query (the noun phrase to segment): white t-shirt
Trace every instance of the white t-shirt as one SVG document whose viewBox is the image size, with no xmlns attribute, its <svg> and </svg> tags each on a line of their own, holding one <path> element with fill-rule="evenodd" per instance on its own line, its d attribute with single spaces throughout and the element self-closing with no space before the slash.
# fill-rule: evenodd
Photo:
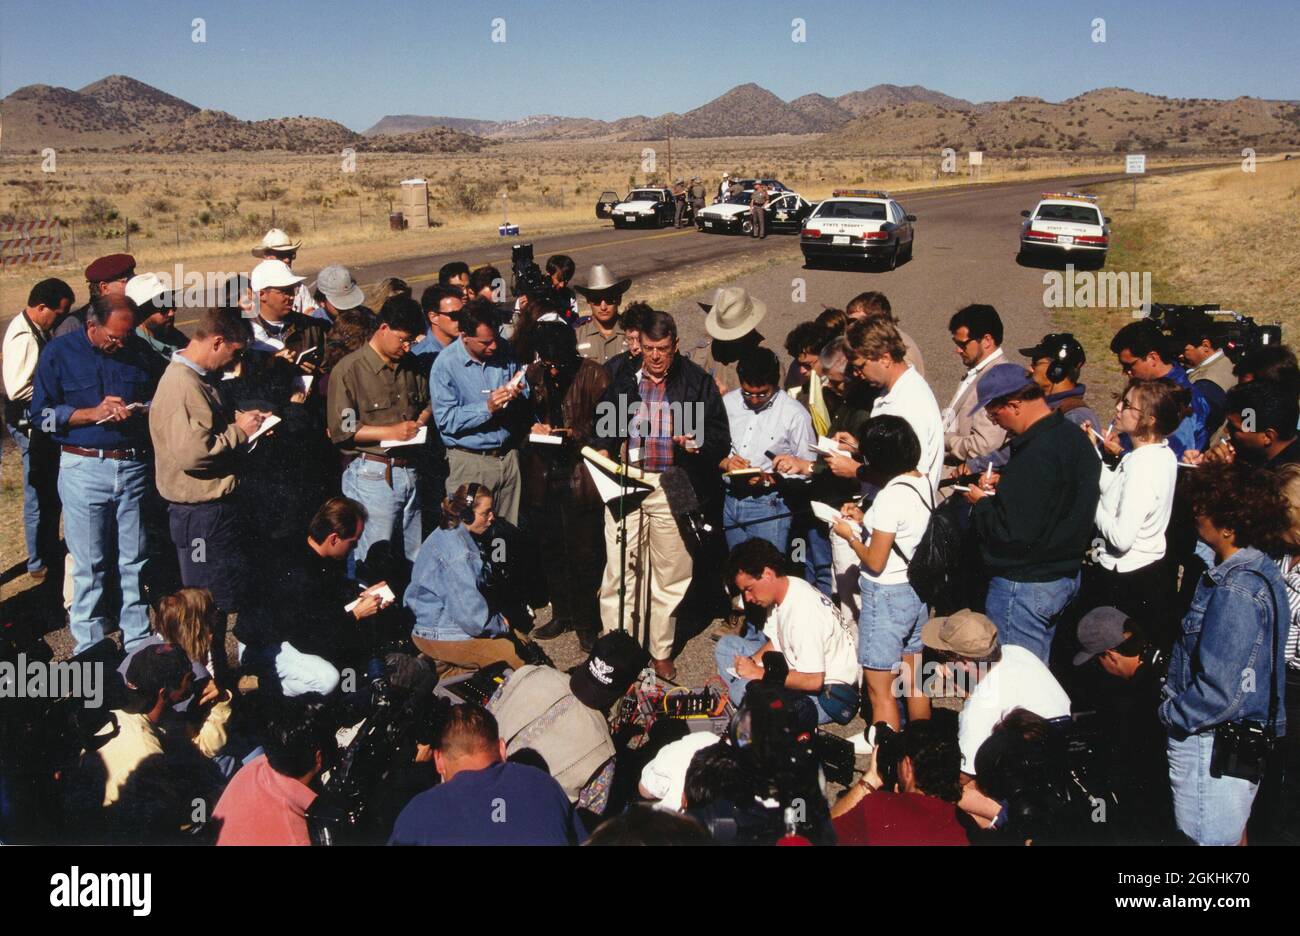
<svg viewBox="0 0 1300 936">
<path fill-rule="evenodd" d="M 921 456 L 917 468 L 929 478 L 932 489 L 937 491 L 943 464 L 944 445 L 942 416 L 931 388 L 911 365 L 890 390 L 875 399 L 871 413 L 872 417 L 886 414 L 900 416 L 911 425 L 920 442 Z"/>
<path fill-rule="evenodd" d="M 791 577 L 785 600 L 771 609 L 764 630 L 774 647 L 784 655 L 790 670 L 805 673 L 823 673 L 826 683 L 859 685 L 862 672 L 857 661 L 857 628 L 846 621 L 830 599 L 802 579 Z"/>
<path fill-rule="evenodd" d="M 1102 567 L 1123 573 L 1142 568 L 1163 558 L 1166 550 L 1166 530 L 1170 520 L 1177 477 L 1177 459 L 1166 440 L 1156 444 L 1143 445 L 1124 455 L 1114 470 L 1103 466 L 1100 478 L 1101 495 L 1095 514 L 1095 523 L 1107 543 L 1096 559 Z"/>
<path fill-rule="evenodd" d="M 896 544 L 909 561 L 927 528 L 934 503 L 934 497 L 926 477 L 912 477 L 901 475 L 892 479 L 880 490 L 870 508 L 866 511 L 862 525 L 864 542 L 868 541 L 871 533 L 876 530 L 894 533 Z M 862 573 L 879 584 L 890 585 L 907 583 L 907 564 L 892 547 L 884 569 L 879 576 L 874 576 L 863 567 Z"/>
<path fill-rule="evenodd" d="M 959 715 L 959 745 L 962 756 L 962 772 L 975 775 L 975 758 L 980 746 L 989 738 L 996 724 L 1015 708 L 1022 708 L 1048 720 L 1070 715 L 1070 699 L 1047 666 L 1028 649 L 1014 645 L 1002 647 L 1002 657 L 978 683 Z"/>
</svg>

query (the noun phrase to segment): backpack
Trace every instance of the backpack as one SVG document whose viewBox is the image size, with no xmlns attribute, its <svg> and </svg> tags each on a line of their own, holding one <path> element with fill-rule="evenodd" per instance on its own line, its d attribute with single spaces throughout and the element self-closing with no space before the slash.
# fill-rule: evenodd
<svg viewBox="0 0 1300 936">
<path fill-rule="evenodd" d="M 909 583 L 920 599 L 938 615 L 942 616 L 967 606 L 965 598 L 965 577 L 962 570 L 963 546 L 963 534 L 957 521 L 950 510 L 941 510 L 926 501 L 913 485 L 904 485 L 913 491 L 930 513 L 928 524 L 911 558 L 905 557 L 895 540 L 891 545 L 893 550 L 906 564 Z"/>
</svg>

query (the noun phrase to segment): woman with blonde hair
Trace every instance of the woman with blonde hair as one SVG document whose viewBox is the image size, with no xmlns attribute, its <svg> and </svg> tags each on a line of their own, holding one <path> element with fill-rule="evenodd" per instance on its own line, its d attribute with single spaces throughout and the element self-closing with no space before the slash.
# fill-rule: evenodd
<svg viewBox="0 0 1300 936">
<path fill-rule="evenodd" d="M 381 309 L 388 299 L 398 296 L 406 298 L 412 298 L 412 288 L 402 279 L 395 277 L 386 277 L 370 289 L 366 294 L 365 305 L 368 309 L 375 310 Z"/>
</svg>

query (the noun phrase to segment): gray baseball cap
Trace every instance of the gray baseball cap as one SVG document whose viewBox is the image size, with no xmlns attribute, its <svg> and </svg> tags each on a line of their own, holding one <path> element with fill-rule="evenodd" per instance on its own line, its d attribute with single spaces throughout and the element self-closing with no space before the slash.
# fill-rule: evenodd
<svg viewBox="0 0 1300 936">
<path fill-rule="evenodd" d="M 1124 643 L 1126 627 L 1130 632 L 1134 630 L 1127 615 L 1115 607 L 1103 606 L 1091 610 L 1080 620 L 1077 630 L 1077 641 L 1081 649 L 1074 657 L 1073 662 L 1075 666 L 1084 665 L 1095 657 Z"/>
<path fill-rule="evenodd" d="M 364 300 L 364 291 L 356 283 L 348 269 L 344 265 L 334 264 L 325 267 L 319 271 L 313 289 L 323 294 L 333 306 L 341 311 L 352 309 L 361 305 Z"/>
</svg>

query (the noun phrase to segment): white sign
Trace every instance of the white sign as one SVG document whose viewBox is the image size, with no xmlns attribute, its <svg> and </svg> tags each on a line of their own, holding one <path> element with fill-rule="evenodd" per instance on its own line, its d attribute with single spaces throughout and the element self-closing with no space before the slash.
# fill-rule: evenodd
<svg viewBox="0 0 1300 936">
<path fill-rule="evenodd" d="M 968 153 L 968 162 L 969 166 L 982 166 L 984 152 L 980 151 L 973 151 Z"/>
<path fill-rule="evenodd" d="M 1126 174 L 1145 174 L 1145 154 L 1128 154 L 1126 157 Z"/>
</svg>

